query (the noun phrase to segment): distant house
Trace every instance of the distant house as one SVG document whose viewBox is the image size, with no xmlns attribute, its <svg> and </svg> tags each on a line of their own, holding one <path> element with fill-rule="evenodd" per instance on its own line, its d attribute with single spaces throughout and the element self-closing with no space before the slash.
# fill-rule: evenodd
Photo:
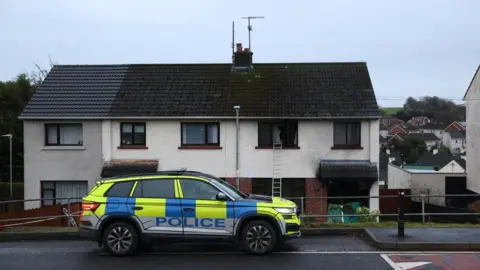
<svg viewBox="0 0 480 270">
<path fill-rule="evenodd" d="M 398 166 L 392 163 L 388 164 L 388 189 L 410 189 L 413 195 L 425 194 L 436 195 L 443 195 L 463 193 L 466 189 L 466 164 L 464 159 L 456 157 L 447 153 L 440 153 L 436 154 L 428 153 L 424 153 L 415 164 Z M 444 197 L 432 197 L 428 199 L 427 203 L 443 206 L 448 204 Z M 421 197 L 412 197 L 412 201 L 421 201 Z"/>
<path fill-rule="evenodd" d="M 422 125 L 423 125 L 430 122 L 430 119 L 428 117 L 424 116 L 420 116 L 416 117 L 413 117 L 409 120 L 406 122 L 409 124 L 417 126 Z"/>
<path fill-rule="evenodd" d="M 444 131 L 459 131 L 466 130 L 466 127 L 464 125 L 460 124 L 460 122 L 455 121 L 453 122 L 446 127 Z"/>
<path fill-rule="evenodd" d="M 386 126 L 391 126 L 401 124 L 405 123 L 404 122 L 404 121 L 395 117 L 387 116 L 385 116 L 381 118 L 380 123 Z"/>
<path fill-rule="evenodd" d="M 458 130 L 453 130 L 451 131 L 445 132 L 443 137 L 442 140 L 442 144 L 449 149 L 452 154 L 458 154 L 462 153 L 466 151 L 466 130 L 456 131 Z"/>
<path fill-rule="evenodd" d="M 465 160 L 459 157 L 443 152 L 439 152 L 435 154 L 428 152 L 421 155 L 415 164 L 407 165 L 403 165 L 403 168 L 414 170 L 423 170 L 421 171 L 430 170 L 448 173 L 465 173 L 466 169 L 466 164 Z"/>
<path fill-rule="evenodd" d="M 385 138 L 389 135 L 389 130 L 387 126 L 382 124 L 380 124 L 380 135 Z"/>
<path fill-rule="evenodd" d="M 405 127 L 399 124 L 394 126 L 392 126 L 394 127 L 390 129 L 390 134 L 394 135 L 401 134 L 407 134 L 408 132 Z"/>
<path fill-rule="evenodd" d="M 443 137 L 444 131 L 449 125 L 449 124 L 441 122 L 440 123 L 430 122 L 431 123 L 427 123 L 420 127 L 420 131 L 423 133 L 431 133 L 435 134 L 440 140 Z"/>
</svg>

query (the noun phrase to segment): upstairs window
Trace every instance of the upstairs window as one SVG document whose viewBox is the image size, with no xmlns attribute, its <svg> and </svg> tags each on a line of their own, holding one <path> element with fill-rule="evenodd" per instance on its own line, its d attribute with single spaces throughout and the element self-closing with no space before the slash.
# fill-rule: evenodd
<svg viewBox="0 0 480 270">
<path fill-rule="evenodd" d="M 219 123 L 181 123 L 181 141 L 182 145 L 220 145 L 220 139 L 219 141 L 220 134 Z"/>
<path fill-rule="evenodd" d="M 81 123 L 75 123 L 73 124 L 45 124 L 45 144 L 48 146 L 83 146 L 83 132 Z"/>
<path fill-rule="evenodd" d="M 334 122 L 334 147 L 361 147 L 361 122 Z"/>
<path fill-rule="evenodd" d="M 144 123 L 121 123 L 121 145 L 128 145 L 145 146 L 146 144 L 146 124 Z"/>
<path fill-rule="evenodd" d="M 273 144 L 281 143 L 283 147 L 298 147 L 298 121 L 281 121 L 279 122 L 258 122 L 258 146 L 263 147 L 267 146 L 268 147 L 273 146 Z"/>
</svg>

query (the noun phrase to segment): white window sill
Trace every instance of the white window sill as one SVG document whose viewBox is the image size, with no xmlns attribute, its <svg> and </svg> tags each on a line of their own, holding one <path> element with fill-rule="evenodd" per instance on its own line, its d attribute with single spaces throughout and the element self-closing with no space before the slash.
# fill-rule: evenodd
<svg viewBox="0 0 480 270">
<path fill-rule="evenodd" d="M 43 150 L 85 150 L 85 147 L 83 146 L 46 146 L 41 149 Z"/>
</svg>

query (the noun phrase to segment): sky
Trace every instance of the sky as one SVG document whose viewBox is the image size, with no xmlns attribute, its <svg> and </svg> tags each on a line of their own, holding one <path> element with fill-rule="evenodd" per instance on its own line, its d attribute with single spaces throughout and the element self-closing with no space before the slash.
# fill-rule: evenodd
<svg viewBox="0 0 480 270">
<path fill-rule="evenodd" d="M 367 62 L 370 74 L 379 105 L 385 107 L 402 106 L 407 97 L 438 96 L 462 103 L 462 98 L 480 62 L 480 0 L 410 0 L 396 1 L 374 0 L 298 0 L 294 1 L 246 0 L 237 1 L 217 0 L 180 0 L 172 1 L 150 0 L 41 0 L 0 0 L 0 80 L 14 79 L 19 73 L 35 71 L 35 64 L 48 69 L 51 59 L 54 64 L 117 64 L 140 63 L 227 63 L 231 62 L 232 21 L 235 21 L 235 43 L 240 42 L 248 47 L 247 21 L 240 18 L 247 16 L 264 16 L 264 19 L 252 20 L 252 48 L 255 63 L 289 62 Z"/>
</svg>

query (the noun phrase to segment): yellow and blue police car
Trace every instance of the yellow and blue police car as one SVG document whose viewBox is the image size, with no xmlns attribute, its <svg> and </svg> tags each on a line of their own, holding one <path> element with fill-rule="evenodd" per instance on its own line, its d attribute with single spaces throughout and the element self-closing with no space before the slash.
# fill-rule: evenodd
<svg viewBox="0 0 480 270">
<path fill-rule="evenodd" d="M 82 200 L 82 210 L 80 218 L 80 236 L 96 242 L 111 254 L 117 256 L 133 254 L 139 248 L 152 246 L 158 241 L 166 239 L 179 240 L 203 240 L 210 238 L 240 243 L 246 252 L 252 254 L 263 254 L 268 253 L 288 239 L 300 237 L 300 221 L 297 215 L 297 205 L 293 202 L 282 198 L 259 195 L 244 194 L 221 179 L 205 173 L 183 170 L 177 171 L 163 171 L 152 174 L 122 176 L 100 180 Z"/>
</svg>

